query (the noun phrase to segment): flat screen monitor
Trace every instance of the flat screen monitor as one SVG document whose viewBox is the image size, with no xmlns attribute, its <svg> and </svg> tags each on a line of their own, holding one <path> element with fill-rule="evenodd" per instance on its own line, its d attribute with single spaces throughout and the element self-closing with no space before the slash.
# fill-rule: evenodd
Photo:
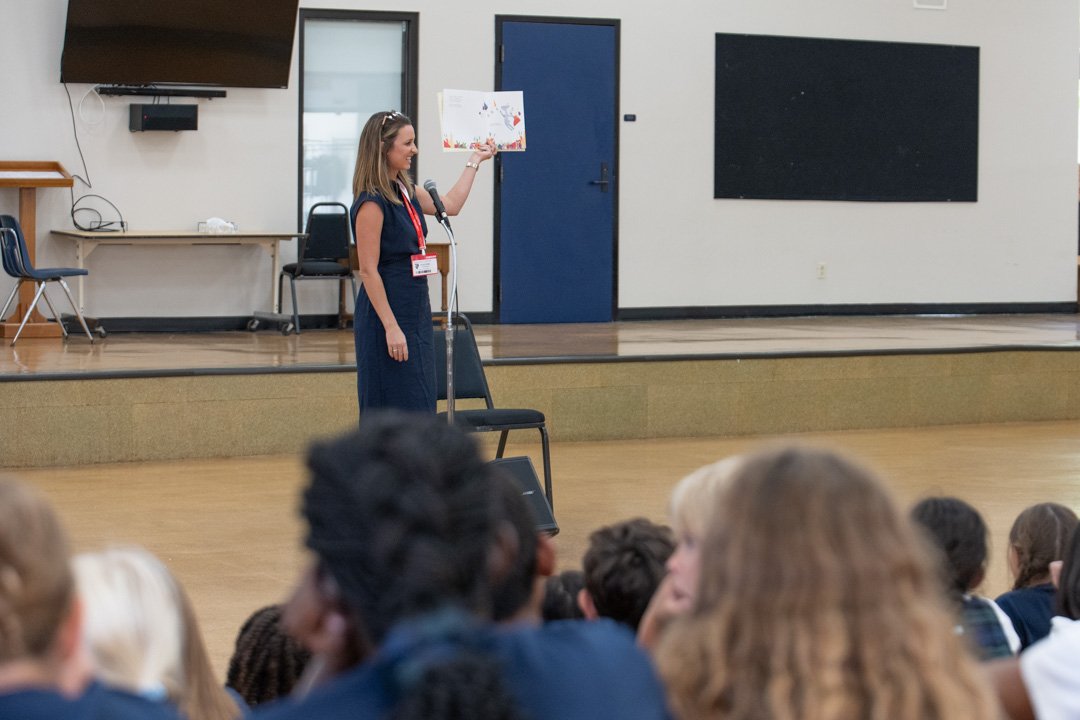
<svg viewBox="0 0 1080 720">
<path fill-rule="evenodd" d="M 979 48 L 967 46 L 735 34 L 716 34 L 714 194 L 715 198 L 743 198 L 857 201 L 939 202 L 977 200 L 979 89 Z"/>
<path fill-rule="evenodd" d="M 61 82 L 127 85 L 201 85 L 233 87 L 285 88 L 288 82 L 299 0 L 69 0 L 61 69 Z"/>
</svg>

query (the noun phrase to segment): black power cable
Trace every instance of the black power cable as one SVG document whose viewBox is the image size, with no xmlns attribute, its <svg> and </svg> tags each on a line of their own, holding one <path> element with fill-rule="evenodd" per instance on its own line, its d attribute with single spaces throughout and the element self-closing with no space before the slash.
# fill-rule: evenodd
<svg viewBox="0 0 1080 720">
<path fill-rule="evenodd" d="M 98 194 L 85 194 L 75 199 L 74 182 L 70 189 L 71 197 L 71 208 L 70 213 L 73 224 L 79 230 L 90 232 L 115 230 L 117 228 L 124 230 L 128 228 L 118 207 L 106 198 Z M 73 134 L 85 177 L 73 173 L 73 179 L 80 181 L 89 189 L 94 189 L 89 179 L 89 173 L 78 135 L 73 104 L 68 85 L 63 84 L 67 97 L 73 130 Z M 105 220 L 100 211 L 92 207 L 79 207 L 79 203 L 91 198 L 96 198 L 102 200 L 114 210 L 120 220 Z M 86 225 L 81 224 L 76 216 L 81 213 L 92 213 L 92 220 Z"/>
</svg>

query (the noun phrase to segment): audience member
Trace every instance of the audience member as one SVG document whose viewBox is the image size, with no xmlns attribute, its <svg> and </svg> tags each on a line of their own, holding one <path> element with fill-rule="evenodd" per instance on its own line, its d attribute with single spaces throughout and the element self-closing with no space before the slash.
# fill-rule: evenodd
<svg viewBox="0 0 1080 720">
<path fill-rule="evenodd" d="M 371 652 L 370 644 L 355 626 L 335 580 L 320 564 L 312 563 L 304 572 L 283 610 L 282 623 L 284 631 L 310 653 L 310 657 L 291 694 L 295 699 L 304 697 L 312 690 L 360 664 Z"/>
<path fill-rule="evenodd" d="M 12 480 L 0 479 L 0 718 L 26 720 L 179 720 L 174 710 L 126 693 L 110 689 L 89 680 L 89 673 L 80 660 L 79 644 L 82 617 L 76 596 L 66 536 L 55 514 L 45 500 L 30 488 Z"/>
<path fill-rule="evenodd" d="M 425 414 L 367 413 L 359 431 L 312 448 L 307 461 L 312 476 L 302 503 L 309 530 L 307 538 L 317 570 L 303 575 L 313 595 L 321 596 L 329 589 L 316 584 L 321 576 L 333 578 L 332 596 L 323 600 L 350 614 L 362 664 L 299 699 L 274 704 L 256 713 L 265 719 L 388 718 L 545 718 L 666 718 L 662 690 L 647 659 L 635 648 L 632 637 L 611 623 L 556 623 L 540 626 L 522 623 L 496 628 L 491 621 L 494 590 L 526 551 L 515 538 L 536 543 L 536 532 L 518 532 L 502 509 L 512 496 L 524 504 L 519 492 L 504 492 L 504 478 L 481 459 L 473 440 L 458 429 Z"/>
<path fill-rule="evenodd" d="M 1075 671 L 1080 662 L 1080 623 L 1073 622 L 1054 630 L 1045 638 L 1035 643 L 1018 657 L 996 661 L 989 664 L 990 673 L 1007 717 L 1016 720 L 1070 720 L 1080 717 L 1080 686 Z"/>
<path fill-rule="evenodd" d="M 805 720 L 840 718 L 888 718 L 892 720 L 992 720 L 998 709 L 974 658 L 954 633 L 937 574 L 913 528 L 873 474 L 830 451 L 786 447 L 746 457 L 715 506 L 700 552 L 700 576 L 690 613 L 676 619 L 662 639 L 657 657 L 676 715 L 684 720 L 709 719 L 789 718 Z"/>
<path fill-rule="evenodd" d="M 237 693 L 250 708 L 289 694 L 300 677 L 311 654 L 282 629 L 282 605 L 270 605 L 255 611 L 243 624 L 236 639 L 234 652 L 230 660 L 225 684 Z"/>
<path fill-rule="evenodd" d="M 1064 622 L 1080 620 L 1080 525 L 1070 533 L 1064 549 L 1062 560 L 1051 563 L 1051 571 L 1053 582 L 1057 590 L 1056 595 L 1056 613 L 1055 618 L 1060 617 Z M 1056 620 L 1051 627 L 1058 625 Z"/>
<path fill-rule="evenodd" d="M 1021 651 L 1048 634 L 1055 603 L 1055 590 L 1050 577 L 1049 563 L 1061 559 L 1066 541 L 1078 524 L 1077 516 L 1071 509 L 1056 503 L 1041 503 L 1025 509 L 1015 520 L 1009 534 L 1008 563 L 1014 580 L 1013 589 L 999 596 L 995 601 L 1009 617 L 1020 639 Z"/>
<path fill-rule="evenodd" d="M 1015 720 L 1031 720 L 1035 718 L 1055 720 L 1080 717 L 1080 683 L 1077 679 L 1075 669 L 1080 662 L 1080 608 L 1080 529 L 1074 529 L 1066 545 L 1063 560 L 1051 562 L 1051 569 L 1058 565 L 1059 572 L 1054 574 L 1057 588 L 1057 614 L 1052 619 L 1052 626 L 1048 637 L 1035 643 L 1016 661 L 1005 661 L 991 665 L 992 675 L 1000 697 L 1009 717 Z"/>
<path fill-rule="evenodd" d="M 553 574 L 556 561 L 550 533 L 537 531 L 535 514 L 529 505 L 522 501 L 522 488 L 511 475 L 498 468 L 491 468 L 501 478 L 491 489 L 493 512 L 499 520 L 495 537 L 497 546 L 495 557 L 503 559 L 500 565 L 491 567 L 491 586 L 492 618 L 497 623 L 516 623 L 541 624 L 545 581 Z"/>
<path fill-rule="evenodd" d="M 598 617 L 607 617 L 628 626 L 636 632 L 641 619 L 654 593 L 665 575 L 665 564 L 673 552 L 675 546 L 670 528 L 656 524 L 644 518 L 637 518 L 598 529 L 590 535 L 588 548 L 583 559 L 585 585 L 578 595 L 578 603 L 586 618 L 592 620 Z"/>
<path fill-rule="evenodd" d="M 1019 640 L 1010 620 L 992 600 L 971 593 L 983 582 L 987 559 L 987 528 L 979 512 L 965 501 L 951 497 L 931 497 L 918 502 L 911 511 L 911 518 L 921 527 L 939 554 L 947 592 L 955 607 L 960 621 L 956 629 L 967 638 L 972 649 L 981 660 L 1013 656 L 1019 649 Z"/>
<path fill-rule="evenodd" d="M 638 627 L 638 643 L 649 650 L 654 650 L 660 636 L 672 619 L 689 611 L 696 591 L 700 558 L 700 546 L 715 507 L 719 503 L 730 478 L 742 461 L 742 456 L 732 456 L 699 468 L 678 482 L 672 492 L 669 511 L 676 542 L 676 548 L 666 563 L 667 575 L 656 590 Z"/>
<path fill-rule="evenodd" d="M 85 613 L 83 643 L 88 652 L 94 675 L 107 685 L 176 707 L 187 720 L 234 720 L 242 716 L 241 710 L 229 694 L 216 680 L 191 606 L 182 588 L 164 565 L 150 553 L 139 548 L 114 548 L 98 553 L 79 554 L 74 561 L 75 574 Z"/>
<path fill-rule="evenodd" d="M 566 570 L 546 579 L 544 597 L 542 604 L 542 618 L 544 622 L 560 620 L 581 620 L 586 618 L 578 602 L 578 594 L 584 587 L 584 573 L 580 570 Z"/>
</svg>

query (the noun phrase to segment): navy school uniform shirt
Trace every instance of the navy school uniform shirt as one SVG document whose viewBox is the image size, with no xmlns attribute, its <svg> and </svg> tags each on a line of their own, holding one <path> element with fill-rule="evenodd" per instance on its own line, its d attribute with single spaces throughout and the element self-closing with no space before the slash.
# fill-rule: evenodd
<svg viewBox="0 0 1080 720">
<path fill-rule="evenodd" d="M 595 621 L 555 621 L 539 627 L 513 627 L 495 630 L 485 629 L 483 643 L 502 667 L 504 684 L 521 710 L 533 718 L 558 718 L 562 720 L 593 720 L 604 717 L 625 720 L 669 720 L 663 689 L 648 658 L 636 644 L 632 632 L 608 619 Z M 378 720 L 391 708 L 393 701 L 385 679 L 386 673 L 378 657 L 299 701 L 287 700 L 255 711 L 253 717 L 260 720 Z"/>
<path fill-rule="evenodd" d="M 1052 584 L 1048 583 L 1006 592 L 994 600 L 1010 619 L 1021 642 L 1021 651 L 1049 634 L 1054 608 L 1056 590 Z"/>
<path fill-rule="evenodd" d="M 20 690 L 8 693 L 0 693 L 0 719 L 7 720 L 181 720 L 177 711 L 169 705 L 152 701 L 93 682 L 81 697 L 75 698 L 66 698 L 54 690 L 38 688 Z"/>
</svg>

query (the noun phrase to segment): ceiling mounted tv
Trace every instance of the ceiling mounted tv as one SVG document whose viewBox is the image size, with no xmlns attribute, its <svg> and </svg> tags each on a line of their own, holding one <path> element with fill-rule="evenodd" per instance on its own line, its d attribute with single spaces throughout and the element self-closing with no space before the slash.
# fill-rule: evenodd
<svg viewBox="0 0 1080 720">
<path fill-rule="evenodd" d="M 299 0 L 69 0 L 61 69 L 61 82 L 121 85 L 201 85 L 231 87 L 284 88 L 288 85 Z"/>
<path fill-rule="evenodd" d="M 970 46 L 755 35 L 716 34 L 714 198 L 738 198 L 895 202 L 977 202 L 979 99 L 979 48 Z"/>
</svg>

